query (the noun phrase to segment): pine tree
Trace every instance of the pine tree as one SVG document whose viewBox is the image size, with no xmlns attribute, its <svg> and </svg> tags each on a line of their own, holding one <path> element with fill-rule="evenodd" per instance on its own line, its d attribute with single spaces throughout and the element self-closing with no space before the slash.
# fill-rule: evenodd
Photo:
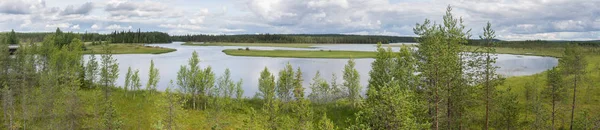
<svg viewBox="0 0 600 130">
<path fill-rule="evenodd" d="M 500 83 L 501 79 L 499 75 L 496 73 L 497 67 L 493 65 L 496 63 L 497 56 L 494 48 L 496 43 L 494 41 L 495 35 L 495 31 L 491 29 L 491 24 L 488 22 L 486 27 L 483 28 L 484 32 L 483 36 L 479 38 L 485 42 L 484 48 L 483 46 L 481 53 L 481 57 L 483 57 L 483 62 L 480 66 L 480 70 L 483 71 L 481 76 L 483 89 L 483 98 L 485 105 L 485 120 L 484 129 L 489 129 L 489 122 L 491 105 L 495 103 L 491 102 L 494 101 L 496 88 Z M 476 59 L 472 61 L 477 61 Z"/>
<path fill-rule="evenodd" d="M 86 71 L 85 72 L 86 74 L 85 79 L 89 86 L 87 87 L 90 88 L 94 88 L 97 82 L 97 76 L 99 72 L 98 67 L 98 63 L 95 55 L 93 51 L 92 53 L 89 57 L 88 61 L 85 68 Z"/>
<path fill-rule="evenodd" d="M 452 8 L 448 7 L 445 15 L 443 18 L 443 24 L 433 24 L 428 20 L 421 24 L 419 24 L 412 30 L 421 38 L 417 39 L 420 44 L 418 46 L 417 57 L 419 62 L 418 67 L 420 74 L 424 79 L 423 88 L 425 88 L 425 93 L 428 97 L 432 122 L 432 129 L 438 129 L 441 127 L 447 127 L 443 129 L 460 129 L 465 121 L 463 116 L 466 108 L 467 108 L 471 98 L 469 93 L 473 87 L 468 86 L 468 76 L 463 72 L 471 66 L 465 66 L 461 58 L 466 55 L 460 52 L 463 50 L 463 44 L 467 43 L 469 37 L 470 30 L 466 30 L 464 25 L 462 19 L 457 19 L 451 14 Z M 445 121 L 445 126 L 440 126 L 442 125 Z"/>
<path fill-rule="evenodd" d="M 310 101 L 306 99 L 305 100 L 304 93 L 305 95 L 304 88 L 302 85 L 303 80 L 302 77 L 302 73 L 300 68 L 298 68 L 296 72 L 295 71 L 296 74 L 294 78 L 293 76 L 293 94 L 295 99 L 294 104 L 292 108 L 292 111 L 295 115 L 298 120 L 298 124 L 296 126 L 295 124 L 295 129 L 307 129 L 312 128 L 312 109 L 310 106 Z"/>
<path fill-rule="evenodd" d="M 570 129 L 573 129 L 574 118 L 576 103 L 576 96 L 578 83 L 581 81 L 585 73 L 585 70 L 587 63 L 583 56 L 581 47 L 575 44 L 569 44 L 565 49 L 563 57 L 559 60 L 559 66 L 565 67 L 561 69 L 564 73 L 565 74 L 573 77 L 570 81 L 573 87 L 573 91 L 571 115 L 571 122 Z"/>
<path fill-rule="evenodd" d="M 100 82 L 103 87 L 104 93 L 104 101 L 103 114 L 104 125 L 105 129 L 119 129 L 122 124 L 114 107 L 113 102 L 111 98 L 111 90 L 113 86 L 114 88 L 115 81 L 118 77 L 118 64 L 116 60 L 112 56 L 112 52 L 107 43 L 102 46 L 104 46 L 104 53 L 101 57 L 102 62 L 100 72 Z"/>
<path fill-rule="evenodd" d="M 346 65 L 345 66 L 343 72 L 343 77 L 344 81 L 343 85 L 347 88 L 348 92 L 348 98 L 353 106 L 355 107 L 360 100 L 361 99 L 360 92 L 362 88 L 361 89 L 360 80 L 360 76 L 358 72 L 355 67 L 355 64 L 354 59 L 350 59 Z"/>
<path fill-rule="evenodd" d="M 19 40 L 18 37 L 17 37 L 15 32 L 14 29 L 8 34 L 6 41 L 8 44 L 15 45 L 19 44 Z"/>
<path fill-rule="evenodd" d="M 550 99 L 552 109 L 551 112 L 551 129 L 555 129 L 556 128 L 555 121 L 555 116 L 557 112 L 556 108 L 558 107 L 559 103 L 559 102 L 563 101 L 566 96 L 566 89 L 563 84 L 563 78 L 561 73 L 560 75 L 560 72 L 556 66 L 548 71 L 547 72 L 547 78 L 546 87 L 543 91 L 543 95 L 544 94 L 546 98 Z"/>
<path fill-rule="evenodd" d="M 519 103 L 517 99 L 517 95 L 512 92 L 510 86 L 507 90 L 501 91 L 500 92 L 499 97 L 498 97 L 496 102 L 498 103 L 499 107 L 497 112 L 498 116 L 496 118 L 495 124 L 496 129 L 504 129 L 508 130 L 513 129 L 517 129 L 520 108 L 519 107 Z"/>
</svg>

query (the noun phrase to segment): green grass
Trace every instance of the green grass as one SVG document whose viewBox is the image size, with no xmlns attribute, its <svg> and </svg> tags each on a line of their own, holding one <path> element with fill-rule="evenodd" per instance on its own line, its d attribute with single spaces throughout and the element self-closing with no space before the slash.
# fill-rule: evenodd
<svg viewBox="0 0 600 130">
<path fill-rule="evenodd" d="M 242 50 L 228 49 L 222 51 L 228 55 L 237 56 L 265 57 L 279 57 L 302 58 L 338 58 L 342 59 L 347 58 L 373 58 L 376 56 L 376 52 L 356 51 L 314 51 L 291 50 Z"/>
<path fill-rule="evenodd" d="M 204 43 L 202 44 L 198 43 L 194 43 L 188 42 L 181 45 L 196 46 L 239 46 L 248 47 L 252 46 L 269 47 L 280 47 L 299 48 L 315 48 L 311 46 L 313 46 L 317 44 L 303 43 Z"/>
<path fill-rule="evenodd" d="M 600 111 L 597 111 L 600 105 L 600 89 L 594 86 L 600 85 L 600 73 L 600 53 L 600 48 L 589 47 L 583 49 L 586 63 L 587 61 L 587 66 L 583 80 L 578 83 L 577 94 L 576 115 L 575 119 L 579 117 L 578 113 L 585 111 L 589 112 L 588 115 L 600 115 Z M 532 85 L 536 89 L 537 93 L 541 93 L 546 86 L 547 78 L 546 80 L 547 72 L 543 72 L 533 75 L 508 77 L 502 85 L 497 88 L 501 90 L 504 90 L 510 87 L 513 93 L 518 95 L 519 102 L 522 108 L 529 108 L 526 103 L 526 91 L 525 86 Z M 563 56 L 564 48 L 552 47 L 541 47 L 537 48 L 526 49 L 520 48 L 496 48 L 497 53 L 526 55 L 545 56 L 555 57 L 559 58 Z M 566 99 L 559 103 L 559 110 L 557 113 L 558 118 L 557 121 L 557 126 L 562 126 L 569 127 L 570 113 L 570 107 L 572 99 L 573 90 L 571 77 L 566 77 L 565 81 L 566 95 Z M 522 121 L 532 122 L 534 121 L 533 116 L 536 116 L 532 113 L 520 113 L 525 115 L 520 117 Z M 543 99 L 544 109 L 546 110 L 550 110 L 549 101 Z"/>
<path fill-rule="evenodd" d="M 159 47 L 144 46 L 141 44 L 112 44 L 108 45 L 113 49 L 113 54 L 161 54 L 176 51 L 176 49 L 167 48 Z M 96 54 L 102 54 L 103 50 L 102 52 L 103 47 L 100 45 L 97 45 L 93 46 L 86 46 L 87 50 L 83 52 L 86 54 L 89 54 L 93 52 Z"/>
</svg>

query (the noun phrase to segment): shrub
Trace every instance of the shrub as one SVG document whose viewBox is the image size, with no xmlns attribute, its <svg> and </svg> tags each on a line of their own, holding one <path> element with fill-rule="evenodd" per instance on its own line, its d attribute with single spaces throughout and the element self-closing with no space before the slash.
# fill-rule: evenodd
<svg viewBox="0 0 600 130">
<path fill-rule="evenodd" d="M 249 47 L 245 47 L 247 48 L 244 50 L 249 51 L 250 50 Z"/>
</svg>

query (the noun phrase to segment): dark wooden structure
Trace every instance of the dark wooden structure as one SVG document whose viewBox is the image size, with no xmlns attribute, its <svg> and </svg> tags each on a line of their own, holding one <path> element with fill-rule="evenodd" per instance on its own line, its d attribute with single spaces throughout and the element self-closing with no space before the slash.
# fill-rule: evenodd
<svg viewBox="0 0 600 130">
<path fill-rule="evenodd" d="M 9 48 L 8 46 L 10 54 L 13 55 L 19 47 L 18 45 L 9 45 Z"/>
</svg>

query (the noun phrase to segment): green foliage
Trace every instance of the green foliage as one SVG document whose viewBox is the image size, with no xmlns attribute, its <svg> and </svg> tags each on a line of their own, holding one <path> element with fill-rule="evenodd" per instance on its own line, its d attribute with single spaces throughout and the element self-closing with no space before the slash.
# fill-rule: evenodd
<svg viewBox="0 0 600 130">
<path fill-rule="evenodd" d="M 581 47 L 575 44 L 570 44 L 565 48 L 564 55 L 559 61 L 559 66 L 562 66 L 561 70 L 563 70 L 563 73 L 568 76 L 572 76 L 571 80 L 567 80 L 567 83 L 572 84 L 573 90 L 571 114 L 571 123 L 570 128 L 573 129 L 574 123 L 575 111 L 576 105 L 576 101 L 577 95 L 576 97 L 578 83 L 581 84 L 580 82 L 584 77 L 585 70 L 587 63 L 586 59 L 585 61 L 582 51 L 583 52 Z"/>
<path fill-rule="evenodd" d="M 286 102 L 291 101 L 293 96 L 292 95 L 293 84 L 294 78 L 294 71 L 290 63 L 288 62 L 285 68 L 279 72 L 279 76 L 276 88 L 277 90 L 277 96 L 281 101 Z"/>
<path fill-rule="evenodd" d="M 354 59 L 350 59 L 346 65 L 345 66 L 343 72 L 343 77 L 344 83 L 343 81 L 343 86 L 345 86 L 348 91 L 348 98 L 354 107 L 355 106 L 359 103 L 361 99 L 360 92 L 362 88 L 360 84 L 360 75 L 355 67 L 355 64 Z"/>
<path fill-rule="evenodd" d="M 421 24 L 417 24 L 414 30 L 415 34 L 419 35 L 417 57 L 419 59 L 418 68 L 420 75 L 427 81 L 421 84 L 425 93 L 424 97 L 428 99 L 430 108 L 432 127 L 434 129 L 460 129 L 466 121 L 466 108 L 468 108 L 474 98 L 470 97 L 474 87 L 469 85 L 471 81 L 468 73 L 462 72 L 477 67 L 467 65 L 462 61 L 462 57 L 470 58 L 463 53 L 463 44 L 466 44 L 470 35 L 470 30 L 466 30 L 462 20 L 454 17 L 451 12 L 452 8 L 448 7 L 445 15 L 444 15 L 442 24 L 431 24 L 431 21 L 426 20 Z"/>
<path fill-rule="evenodd" d="M 563 82 L 563 78 L 562 75 L 557 67 L 555 67 L 547 71 L 547 79 L 546 86 L 543 90 L 542 93 L 545 98 L 548 99 L 551 105 L 552 110 L 550 111 L 551 113 L 551 121 L 552 123 L 550 127 L 553 129 L 557 128 L 556 127 L 555 122 L 555 118 L 557 114 L 557 108 L 560 108 L 561 102 L 565 100 L 567 93 L 566 94 L 567 91 Z"/>
<path fill-rule="evenodd" d="M 18 35 L 16 35 L 14 30 L 11 30 L 11 31 L 8 35 L 6 39 L 6 43 L 13 45 L 19 44 L 19 40 L 17 36 Z"/>
<path fill-rule="evenodd" d="M 118 77 L 119 73 L 118 72 L 118 65 L 117 60 L 112 57 L 111 50 L 112 49 L 108 48 L 108 44 L 104 44 L 105 48 L 104 49 L 105 54 L 102 54 L 101 57 L 101 66 L 99 74 L 100 74 L 100 82 L 103 87 L 110 87 L 114 86 L 115 82 L 115 81 Z"/>
<path fill-rule="evenodd" d="M 263 106 L 263 111 L 267 114 L 268 118 L 267 120 L 269 129 L 278 129 L 279 126 L 278 123 L 280 117 L 277 116 L 279 112 L 279 101 L 275 98 L 276 93 L 274 77 L 269 71 L 266 67 L 265 67 L 263 71 L 261 73 L 258 86 L 259 86 L 259 93 L 256 94 L 263 98 L 264 103 Z"/>
<path fill-rule="evenodd" d="M 130 88 L 132 72 L 131 69 L 131 67 L 128 67 L 128 68 L 125 79 L 123 88 L 126 90 L 130 90 L 132 88 Z"/>
<path fill-rule="evenodd" d="M 156 91 L 157 84 L 159 79 L 160 79 L 159 75 L 159 71 L 158 69 L 154 67 L 154 63 L 152 59 L 151 61 L 149 73 L 149 77 L 146 87 L 146 89 L 153 91 Z"/>
<path fill-rule="evenodd" d="M 517 99 L 517 95 L 512 92 L 510 86 L 508 89 L 504 91 L 500 91 L 499 97 L 498 97 L 496 102 L 498 102 L 499 107 L 497 111 L 497 115 L 495 121 L 494 127 L 497 129 L 520 129 L 518 122 L 519 118 L 519 111 L 522 109 L 519 107 L 519 103 Z"/>
<path fill-rule="evenodd" d="M 316 129 L 321 130 L 333 130 L 337 129 L 333 123 L 329 119 L 328 117 L 327 119 L 327 115 L 325 112 L 322 117 L 319 120 L 318 125 L 317 123 Z"/>
<path fill-rule="evenodd" d="M 331 85 L 324 79 L 320 76 L 320 72 L 318 71 L 317 71 L 310 84 L 311 91 L 312 91 L 308 96 L 308 98 L 312 101 L 310 102 L 321 104 L 334 102 L 341 98 L 342 97 L 342 93 L 340 89 L 336 86 L 338 85 Z"/>
<path fill-rule="evenodd" d="M 97 59 L 95 55 L 96 54 L 91 54 L 89 57 L 85 67 L 85 83 L 87 83 L 88 88 L 94 88 L 95 84 L 97 84 L 98 76 L 99 72 L 98 67 L 99 67 Z"/>
</svg>

